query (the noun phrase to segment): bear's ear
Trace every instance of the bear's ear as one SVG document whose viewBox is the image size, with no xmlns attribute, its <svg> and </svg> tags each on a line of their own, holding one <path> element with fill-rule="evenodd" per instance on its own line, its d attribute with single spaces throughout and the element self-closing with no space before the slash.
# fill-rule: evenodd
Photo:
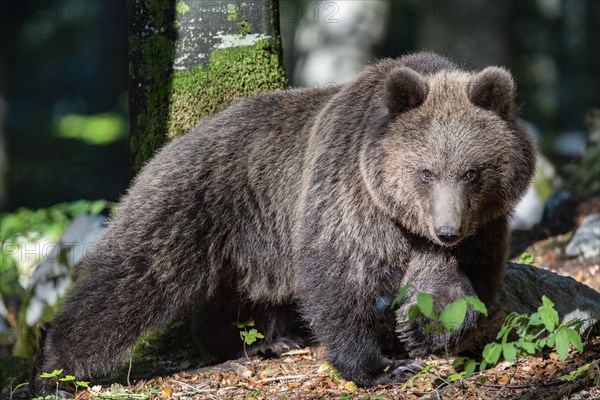
<svg viewBox="0 0 600 400">
<path fill-rule="evenodd" d="M 384 85 L 384 91 L 383 100 L 391 115 L 396 115 L 402 113 L 417 107 L 423 103 L 427 96 L 429 89 L 427 82 L 421 75 L 412 69 L 405 67 L 401 67 L 392 70 L 386 78 Z"/>
<path fill-rule="evenodd" d="M 472 78 L 469 85 L 468 92 L 470 101 L 477 106 L 494 112 L 504 118 L 508 117 L 513 109 L 515 94 L 515 85 L 512 76 L 507 70 L 497 67 L 487 67 Z"/>
</svg>

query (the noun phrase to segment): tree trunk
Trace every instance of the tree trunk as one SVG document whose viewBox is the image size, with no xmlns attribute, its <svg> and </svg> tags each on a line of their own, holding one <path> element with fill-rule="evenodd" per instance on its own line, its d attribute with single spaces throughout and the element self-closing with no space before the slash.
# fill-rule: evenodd
<svg viewBox="0 0 600 400">
<path fill-rule="evenodd" d="M 262 92 L 285 88 L 287 80 L 282 64 L 282 50 L 279 29 L 278 0 L 183 1 L 167 0 L 129 0 L 130 89 L 129 87 L 132 161 L 134 173 L 164 144 L 192 128 L 200 119 L 219 111 L 239 98 Z"/>
</svg>

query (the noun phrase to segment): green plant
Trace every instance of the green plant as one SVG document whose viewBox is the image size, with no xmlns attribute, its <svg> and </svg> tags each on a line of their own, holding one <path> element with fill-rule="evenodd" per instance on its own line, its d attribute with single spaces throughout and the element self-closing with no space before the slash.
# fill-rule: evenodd
<svg viewBox="0 0 600 400">
<path fill-rule="evenodd" d="M 548 348 L 554 348 L 561 360 L 567 359 L 570 345 L 583 352 L 583 346 L 579 330 L 582 321 L 574 320 L 560 324 L 558 312 L 554 309 L 554 304 L 545 294 L 542 298 L 542 304 L 535 313 L 530 315 L 514 313 L 509 314 L 497 335 L 496 341 L 486 345 L 483 350 L 483 360 L 479 370 L 485 369 L 487 365 L 494 365 L 499 361 L 501 356 L 507 361 L 511 362 L 521 355 L 531 355 Z M 516 340 L 508 340 L 512 335 L 517 336 Z"/>
<path fill-rule="evenodd" d="M 9 399 L 12 400 L 13 397 L 15 393 L 18 389 L 27 385 L 29 383 L 25 382 L 17 385 L 13 388 L 11 387 L 10 391 L 10 395 Z"/>
<path fill-rule="evenodd" d="M 55 370 L 49 373 L 43 373 L 39 376 L 44 379 L 53 380 L 56 385 L 56 392 L 55 397 L 50 396 L 42 397 L 37 397 L 33 400 L 39 400 L 51 398 L 59 399 L 59 386 L 60 382 L 67 382 L 72 384 L 75 388 L 75 397 L 77 397 L 78 390 L 81 388 L 86 390 L 89 386 L 89 382 L 83 381 L 77 381 L 75 377 L 71 375 L 67 375 L 63 377 L 59 377 L 63 373 L 63 369 Z"/>
<path fill-rule="evenodd" d="M 261 394 L 260 390 L 255 390 L 255 391 L 245 394 L 244 393 L 244 398 L 255 398 L 261 395 Z"/>
<path fill-rule="evenodd" d="M 565 381 L 573 381 L 581 378 L 585 380 L 589 380 L 593 379 L 596 386 L 600 385 L 600 360 L 596 360 L 589 363 L 583 365 L 568 374 L 559 377 L 560 380 Z"/>
<path fill-rule="evenodd" d="M 248 359 L 248 355 L 246 349 L 246 345 L 250 345 L 254 343 L 258 340 L 264 338 L 264 335 L 258 331 L 255 327 L 254 320 L 250 319 L 250 320 L 243 322 L 236 322 L 232 324 L 240 330 L 240 337 L 243 343 L 244 353 Z"/>
<path fill-rule="evenodd" d="M 519 263 L 528 265 L 532 265 L 535 263 L 535 259 L 534 255 L 528 252 L 525 252 L 520 256 Z"/>
<path fill-rule="evenodd" d="M 411 306 L 408 313 L 408 320 L 414 322 L 417 318 L 421 314 L 431 322 L 426 324 L 424 330 L 425 335 L 431 334 L 452 333 L 456 331 L 464 321 L 467 311 L 469 305 L 477 311 L 487 316 L 487 310 L 484 303 L 480 300 L 472 296 L 467 296 L 457 300 L 449 304 L 442 310 L 434 305 L 433 297 L 427 293 L 417 293 L 417 303 Z"/>
<path fill-rule="evenodd" d="M 448 378 L 451 382 L 473 374 L 478 366 L 480 371 L 497 364 L 502 358 L 507 361 L 512 362 L 521 356 L 536 354 L 547 348 L 554 349 L 561 360 L 566 359 L 571 345 L 579 352 L 583 351 L 583 345 L 579 331 L 583 322 L 575 319 L 565 323 L 561 323 L 553 302 L 544 295 L 542 301 L 536 312 L 529 315 L 516 313 L 512 313 L 507 316 L 496 337 L 496 341 L 486 344 L 483 349 L 481 362 L 467 357 L 459 357 L 451 364 L 454 370 Z M 468 306 L 487 316 L 487 310 L 485 306 L 479 299 L 469 296 L 455 301 L 449 304 L 442 310 L 436 307 L 430 294 L 424 293 L 418 293 L 416 297 L 416 304 L 410 307 L 408 313 L 408 321 L 414 322 L 418 316 L 422 315 L 431 322 L 424 326 L 424 334 L 428 335 L 454 332 L 464 321 Z M 563 378 L 564 380 L 575 379 L 591 369 L 591 364 L 584 366 Z M 431 370 L 427 365 L 423 370 L 405 383 L 403 387 L 408 387 L 415 379 Z M 398 305 L 409 289 L 403 288 L 391 304 Z M 595 368 L 599 369 L 596 362 Z M 461 372 L 455 371 L 462 368 Z"/>
<path fill-rule="evenodd" d="M 0 272 L 3 278 L 0 282 L 0 293 L 7 296 L 23 294 L 23 287 L 25 283 L 23 276 L 40 260 L 33 260 L 34 264 L 29 266 L 32 258 L 21 257 L 20 249 L 26 245 L 31 249 L 31 243 L 48 242 L 56 242 L 67 227 L 71 220 L 83 214 L 89 214 L 96 215 L 103 211 L 107 204 L 105 200 L 90 201 L 81 200 L 70 203 L 60 203 L 50 207 L 36 210 L 20 208 L 11 213 L 0 213 Z"/>
</svg>

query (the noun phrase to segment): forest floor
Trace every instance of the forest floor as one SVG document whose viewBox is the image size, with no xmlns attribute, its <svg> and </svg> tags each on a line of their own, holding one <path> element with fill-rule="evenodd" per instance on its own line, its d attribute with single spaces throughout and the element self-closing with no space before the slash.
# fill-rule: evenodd
<svg viewBox="0 0 600 400">
<path fill-rule="evenodd" d="M 279 359 L 244 358 L 208 367 L 187 370 L 139 381 L 131 386 L 106 388 L 96 387 L 80 393 L 77 399 L 105 398 L 106 394 L 118 395 L 119 390 L 156 399 L 170 398 L 181 399 L 242 399 L 246 400 L 293 399 L 479 399 L 600 399 L 600 336 L 584 337 L 584 350 L 581 354 L 573 350 L 563 362 L 555 352 L 547 351 L 535 356 L 517 358 L 515 362 L 501 362 L 494 367 L 453 382 L 449 378 L 452 372 L 452 358 L 431 357 L 421 361 L 434 366 L 407 385 L 381 386 L 369 389 L 359 388 L 353 383 L 342 379 L 325 363 L 326 355 L 323 347 L 310 347 L 286 353 Z M 584 260 L 569 259 L 564 256 L 564 250 L 576 225 L 566 233 L 554 235 L 537 232 L 522 232 L 512 237 L 523 244 L 516 255 L 523 250 L 534 257 L 532 263 L 562 275 L 568 275 L 600 292 L 600 258 Z M 579 208 L 575 220 L 579 223 L 586 214 L 600 211 L 600 201 L 595 200 Z M 582 366 L 592 362 L 596 362 L 588 371 L 572 381 L 559 379 Z M 513 261 L 519 261 L 519 255 Z"/>
<path fill-rule="evenodd" d="M 427 358 L 421 360 L 435 366 L 408 385 L 381 386 L 369 389 L 357 388 L 355 384 L 335 376 L 324 361 L 325 355 L 322 347 L 313 347 L 292 351 L 276 359 L 245 358 L 207 367 L 139 381 L 133 386 L 121 388 L 94 388 L 78 394 L 77 399 L 106 398 L 106 394 L 113 398 L 136 398 L 132 395 L 123 397 L 118 394 L 123 390 L 153 399 L 228 399 L 251 400 L 286 399 L 338 399 L 342 400 L 359 399 L 530 399 L 600 399 L 600 393 L 598 365 L 574 381 L 564 381 L 559 379 L 581 366 L 600 359 L 600 337 L 586 339 L 583 353 L 572 352 L 565 361 L 561 361 L 555 352 L 546 352 L 540 355 L 517 359 L 514 363 L 502 362 L 494 367 L 455 382 L 450 382 L 448 378 L 451 372 L 452 358 Z"/>
</svg>

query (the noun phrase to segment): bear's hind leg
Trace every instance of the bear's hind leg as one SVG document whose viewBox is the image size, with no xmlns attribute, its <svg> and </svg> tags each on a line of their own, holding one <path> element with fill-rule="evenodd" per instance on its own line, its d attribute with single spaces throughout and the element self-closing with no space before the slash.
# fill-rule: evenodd
<svg viewBox="0 0 600 400">
<path fill-rule="evenodd" d="M 140 260 L 122 259 L 124 252 L 114 253 L 100 248 L 86 259 L 86 273 L 75 284 L 54 320 L 49 324 L 42 338 L 35 363 L 31 383 L 31 390 L 38 395 L 54 393 L 55 385 L 49 380 L 40 378 L 41 373 L 61 369 L 79 379 L 87 380 L 91 377 L 108 373 L 122 360 L 140 335 L 148 330 L 163 327 L 178 315 L 182 309 L 207 291 L 201 276 L 192 276 L 174 270 L 167 274 L 163 271 L 159 273 L 147 267 Z"/>
</svg>

